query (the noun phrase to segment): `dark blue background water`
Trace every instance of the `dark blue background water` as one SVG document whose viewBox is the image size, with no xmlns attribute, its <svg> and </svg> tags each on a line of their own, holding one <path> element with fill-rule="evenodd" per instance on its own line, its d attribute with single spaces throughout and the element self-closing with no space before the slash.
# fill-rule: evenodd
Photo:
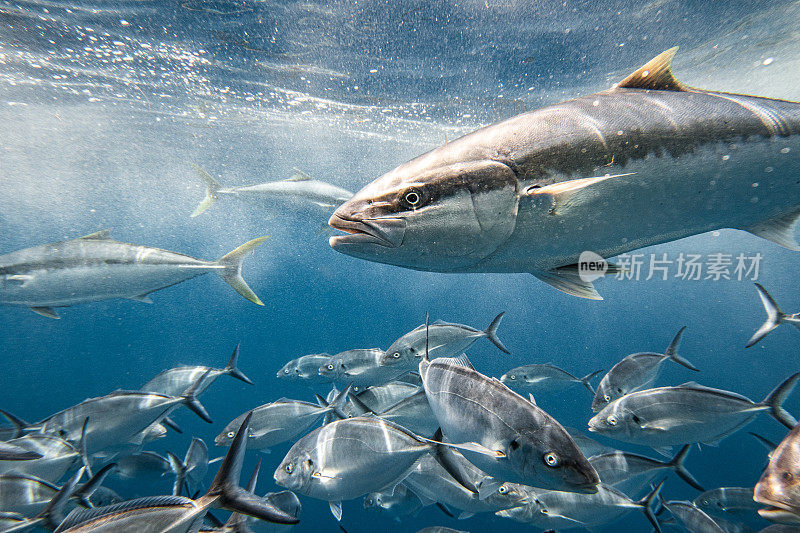
<svg viewBox="0 0 800 533">
<path fill-rule="evenodd" d="M 750 281 L 599 281 L 603 302 L 584 301 L 558 293 L 528 275 L 451 275 L 414 272 L 357 260 L 332 252 L 321 229 L 328 213 L 315 208 L 221 200 L 200 218 L 188 218 L 204 191 L 188 162 L 201 165 L 227 185 L 287 178 L 293 166 L 354 191 L 396 165 L 464 132 L 531 108 L 606 87 L 665 48 L 682 46 L 674 69 L 688 84 L 800 100 L 796 3 L 786 2 L 467 2 L 85 2 L 1 2 L 0 9 L 0 253 L 111 227 L 115 238 L 214 259 L 252 237 L 271 236 L 244 264 L 244 277 L 267 306 L 260 308 L 245 301 L 212 274 L 156 293 L 152 305 L 116 300 L 64 309 L 58 322 L 20 308 L 0 307 L 0 406 L 32 422 L 80 401 L 119 388 L 137 388 L 161 370 L 180 364 L 223 365 L 236 342 L 242 343 L 240 368 L 256 383 L 251 387 L 224 376 L 201 398 L 216 422 L 210 427 L 185 410 L 174 415 L 186 432 L 155 443 L 150 449 L 183 454 L 193 434 L 211 443 L 224 424 L 245 410 L 284 396 L 311 401 L 314 390 L 277 381 L 274 374 L 287 360 L 308 353 L 387 345 L 430 317 L 484 327 L 498 311 L 507 311 L 499 336 L 513 354 L 508 357 L 481 340 L 468 354 L 479 371 L 498 376 L 513 365 L 550 361 L 578 375 L 609 366 L 631 351 L 662 351 L 681 325 L 688 326 L 680 352 L 703 371 L 698 376 L 668 364 L 660 383 L 675 384 L 692 379 L 759 399 L 799 367 L 796 330 L 782 326 L 754 349 L 743 346 L 765 315 Z M 641 253 L 763 253 L 760 280 L 788 312 L 800 310 L 796 279 L 797 255 L 749 235 L 729 230 L 648 249 Z M 764 464 L 765 452 L 744 430 L 715 446 L 692 451 L 686 465 L 706 487 L 754 484 Z M 347 531 L 374 531 L 376 524 L 404 532 L 439 523 L 471 531 L 528 528 L 487 514 L 457 522 L 431 507 L 401 524 L 363 512 L 360 500 L 343 504 Z M 537 400 L 563 423 L 583 429 L 591 413 L 589 393 L 579 387 Z M 337 531 L 325 503 L 303 497 L 300 531 Z M 277 490 L 270 477 L 289 444 L 266 456 L 258 492 Z M 764 415 L 747 428 L 779 441 L 786 430 Z M 672 478 L 663 491 L 668 498 L 691 499 L 696 493 Z M 152 493 L 152 486 L 111 481 L 124 496 Z M 643 531 L 650 526 L 634 513 L 623 524 Z M 800 413 L 800 395 L 787 403 L 791 412 Z"/>
</svg>

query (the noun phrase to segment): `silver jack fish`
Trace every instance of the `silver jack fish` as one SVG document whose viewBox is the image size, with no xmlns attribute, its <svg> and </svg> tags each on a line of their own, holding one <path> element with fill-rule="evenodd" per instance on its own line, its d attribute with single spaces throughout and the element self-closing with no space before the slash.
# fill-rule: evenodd
<svg viewBox="0 0 800 533">
<path fill-rule="evenodd" d="M 650 446 L 662 453 L 668 453 L 667 447 L 692 443 L 714 444 L 742 428 L 761 412 L 765 411 L 787 427 L 792 427 L 798 422 L 781 406 L 800 378 L 800 373 L 796 373 L 779 385 L 762 402 L 755 402 L 737 393 L 703 386 L 692 382 L 673 387 L 663 387 L 635 392 L 611 402 L 589 421 L 589 430 L 626 442 Z"/>
<path fill-rule="evenodd" d="M 320 377 L 318 370 L 330 360 L 332 355 L 325 353 L 319 354 L 310 354 L 292 360 L 285 364 L 277 373 L 277 378 L 284 378 L 288 380 L 307 380 L 311 382 L 321 382 L 325 380 Z"/>
<path fill-rule="evenodd" d="M 592 410 L 596 412 L 611 402 L 631 392 L 642 389 L 654 381 L 658 376 L 665 361 L 672 361 L 694 371 L 699 371 L 689 361 L 678 355 L 677 349 L 686 326 L 683 326 L 663 354 L 650 352 L 636 353 L 626 356 L 611 369 L 600 381 L 592 403 Z"/>
<path fill-rule="evenodd" d="M 794 524 L 800 524 L 800 425 L 796 425 L 771 454 L 769 463 L 755 487 L 753 498 L 756 502 L 769 506 L 757 511 L 761 516 L 775 522 Z"/>
<path fill-rule="evenodd" d="M 21 250 L 0 256 L 0 304 L 26 306 L 35 312 L 50 318 L 59 318 L 54 308 L 116 298 L 123 298 L 150 303 L 149 294 L 158 290 L 213 271 L 244 297 L 259 305 L 264 305 L 241 277 L 241 261 L 267 238 L 262 237 L 249 241 L 216 261 L 205 261 L 174 252 L 111 240 L 107 229 L 76 239 L 51 243 Z"/>
<path fill-rule="evenodd" d="M 746 348 L 753 346 L 766 336 L 770 332 L 783 323 L 794 325 L 796 329 L 800 329 L 800 313 L 791 314 L 787 314 L 782 311 L 771 296 L 761 284 L 755 283 L 757 289 L 763 305 L 767 314 L 767 318 L 763 325 L 758 329 L 747 343 Z"/>
<path fill-rule="evenodd" d="M 664 501 L 662 498 L 661 503 L 677 520 L 687 531 L 702 533 L 726 533 L 726 530 L 717 521 L 702 510 L 697 507 L 694 503 L 686 501 Z"/>
<path fill-rule="evenodd" d="M 672 470 L 689 485 L 696 489 L 701 491 L 705 490 L 684 466 L 684 461 L 692 446 L 687 444 L 669 461 L 660 461 L 640 455 L 621 451 L 617 451 L 589 457 L 589 461 L 595 469 L 603 484 L 610 485 L 627 494 L 635 494 L 643 487 L 650 483 L 665 469 Z"/>
<path fill-rule="evenodd" d="M 577 266 L 581 252 L 593 251 L 603 258 L 721 228 L 741 229 L 798 251 L 791 229 L 800 213 L 800 103 L 686 87 L 672 76 L 671 63 L 677 48 L 664 52 L 608 90 L 531 111 L 476 131 L 405 163 L 372 182 L 335 211 L 328 224 L 349 234 L 331 237 L 330 244 L 337 251 L 363 259 L 426 271 L 449 272 L 529 272 L 563 292 L 591 299 L 600 299 L 591 282 L 581 278 Z"/>
<path fill-rule="evenodd" d="M 195 217 L 201 214 L 206 210 L 221 196 L 228 196 L 258 198 L 280 198 L 305 200 L 322 207 L 336 207 L 353 196 L 352 192 L 325 182 L 315 180 L 298 169 L 294 169 L 294 173 L 291 177 L 284 180 L 236 187 L 224 188 L 209 174 L 204 170 L 196 165 L 192 165 L 195 170 L 205 182 L 206 188 L 206 196 L 190 216 Z"/>
<path fill-rule="evenodd" d="M 577 377 L 562 369 L 552 364 L 531 364 L 514 368 L 501 376 L 500 381 L 517 391 L 531 393 L 560 391 L 572 384 L 577 383 L 583 384 L 593 395 L 595 393 L 590 380 L 604 370 L 598 370 L 583 377 Z"/>
</svg>

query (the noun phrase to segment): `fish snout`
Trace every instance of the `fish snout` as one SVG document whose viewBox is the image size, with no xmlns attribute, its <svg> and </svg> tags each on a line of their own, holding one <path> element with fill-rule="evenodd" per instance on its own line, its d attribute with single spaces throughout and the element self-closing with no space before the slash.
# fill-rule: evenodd
<svg viewBox="0 0 800 533">
<path fill-rule="evenodd" d="M 329 243 L 335 249 L 340 249 L 347 246 L 375 245 L 387 248 L 395 248 L 402 244 L 406 229 L 406 219 L 398 217 L 359 218 L 344 216 L 337 210 L 329 220 L 329 224 L 332 228 L 348 233 L 344 235 L 330 236 Z"/>
</svg>

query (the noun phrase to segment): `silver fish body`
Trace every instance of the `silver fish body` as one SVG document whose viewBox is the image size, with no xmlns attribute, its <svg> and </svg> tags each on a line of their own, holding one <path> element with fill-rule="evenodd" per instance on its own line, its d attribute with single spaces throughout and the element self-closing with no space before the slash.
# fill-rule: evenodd
<svg viewBox="0 0 800 533">
<path fill-rule="evenodd" d="M 590 457 L 589 461 L 595 469 L 602 482 L 607 485 L 612 486 L 624 493 L 630 495 L 635 495 L 654 481 L 665 470 L 671 470 L 694 488 L 698 490 L 704 490 L 685 467 L 683 463 L 692 445 L 685 445 L 672 460 L 660 461 L 644 456 L 627 452 L 617 451 Z"/>
<path fill-rule="evenodd" d="M 283 442 L 289 441 L 303 434 L 323 417 L 330 409 L 319 405 L 297 400 L 282 399 L 255 408 L 251 411 L 252 415 L 247 438 L 247 449 L 267 449 Z M 235 436 L 236 430 L 248 413 L 244 413 L 227 424 L 215 439 L 215 445 L 220 446 L 228 446 Z"/>
<path fill-rule="evenodd" d="M 698 496 L 692 501 L 696 506 L 708 514 L 715 517 L 730 518 L 736 519 L 757 516 L 757 511 L 762 506 L 753 499 L 754 491 L 753 487 L 721 487 L 704 492 Z"/>
<path fill-rule="evenodd" d="M 599 481 L 597 474 L 564 428 L 549 414 L 511 390 L 495 378 L 489 378 L 471 368 L 465 359 L 438 358 L 431 360 L 423 358 L 419 367 L 429 404 L 448 440 L 453 443 L 477 443 L 493 455 L 461 450 L 468 460 L 494 478 L 534 486 L 592 492 Z"/>
<path fill-rule="evenodd" d="M 66 473 L 72 467 L 80 460 L 80 452 L 75 446 L 60 437 L 44 434 L 33 433 L 8 441 L 7 443 L 40 455 L 39 459 L 21 461 L 7 460 L 0 461 L 0 474 L 14 472 L 37 477 L 56 484 Z"/>
<path fill-rule="evenodd" d="M 597 371 L 581 378 L 575 376 L 552 364 L 530 364 L 511 369 L 500 378 L 501 382 L 518 392 L 523 393 L 553 392 L 560 391 L 573 384 L 583 384 L 591 393 L 595 393 L 589 380 L 602 370 Z"/>
<path fill-rule="evenodd" d="M 205 261 L 171 251 L 110 240 L 104 231 L 82 238 L 51 243 L 21 250 L 0 256 L 0 304 L 26 306 L 44 315 L 58 318 L 53 308 L 116 298 L 123 298 L 147 301 L 147 295 L 155 291 L 210 272 L 216 272 L 245 297 L 256 303 L 261 303 L 240 277 L 241 259 L 263 242 L 264 238 L 252 240 L 218 261 Z"/>
<path fill-rule="evenodd" d="M 611 89 L 531 111 L 475 131 L 397 167 L 369 184 L 336 210 L 329 224 L 349 234 L 330 238 L 333 249 L 358 258 L 419 270 L 443 272 L 530 272 L 559 289 L 578 296 L 600 298 L 590 283 L 578 279 L 573 270 L 557 270 L 578 263 L 581 253 L 588 250 L 607 258 L 644 247 L 722 228 L 744 229 L 794 249 L 799 248 L 785 228 L 789 218 L 796 219 L 800 200 L 800 103 L 689 88 L 674 79 L 670 71 L 674 49 L 659 55 Z"/>
<path fill-rule="evenodd" d="M 387 383 L 397 377 L 397 374 L 380 366 L 380 362 L 384 354 L 383 350 L 379 348 L 372 348 L 368 349 L 353 349 L 338 353 L 334 355 L 320 366 L 318 371 L 321 378 L 332 381 L 340 386 L 352 385 L 356 387 L 363 387 Z"/>
<path fill-rule="evenodd" d="M 170 463 L 166 458 L 154 452 L 148 451 L 141 452 L 121 457 L 115 460 L 116 466 L 115 473 L 121 477 L 129 479 L 160 477 L 171 471 Z"/>
<path fill-rule="evenodd" d="M 423 507 L 422 502 L 414 493 L 401 484 L 389 490 L 370 493 L 365 497 L 363 507 L 368 510 L 374 510 L 393 518 L 399 518 L 416 513 Z"/>
<path fill-rule="evenodd" d="M 292 380 L 307 380 L 311 382 L 323 382 L 330 381 L 319 375 L 319 368 L 325 365 L 331 358 L 330 354 L 324 353 L 319 354 L 310 354 L 292 360 L 285 364 L 277 373 L 277 378 Z"/>
<path fill-rule="evenodd" d="M 431 446 L 403 428 L 392 423 L 375 417 L 357 417 L 330 423 L 313 431 L 296 442 L 289 451 L 275 472 L 274 477 L 278 485 L 311 497 L 334 502 L 356 498 L 400 482 L 419 458 L 431 450 Z"/>
<path fill-rule="evenodd" d="M 664 501 L 663 505 L 678 521 L 682 525 L 691 533 L 728 533 L 711 517 L 692 503 L 687 501 Z"/>
<path fill-rule="evenodd" d="M 795 374 L 781 384 L 764 401 L 757 403 L 736 393 L 689 383 L 674 387 L 664 387 L 634 392 L 616 400 L 607 405 L 589 421 L 589 430 L 623 441 L 660 448 L 691 443 L 715 443 L 742 428 L 760 412 L 766 411 L 787 426 L 792 426 L 795 421 L 780 405 L 794 387 L 800 374 Z"/>
</svg>

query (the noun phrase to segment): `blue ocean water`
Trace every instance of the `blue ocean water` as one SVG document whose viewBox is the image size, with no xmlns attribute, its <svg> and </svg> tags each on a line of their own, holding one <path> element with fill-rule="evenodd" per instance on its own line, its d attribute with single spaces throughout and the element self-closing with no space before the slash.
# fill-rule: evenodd
<svg viewBox="0 0 800 533">
<path fill-rule="evenodd" d="M 214 260 L 251 238 L 269 234 L 269 240 L 244 262 L 243 275 L 266 306 L 249 304 L 212 274 L 154 293 L 154 305 L 114 300 L 62 309 L 57 322 L 16 307 L 0 307 L 0 407 L 30 421 L 115 389 L 136 389 L 162 370 L 181 364 L 223 366 L 234 346 L 241 341 L 240 368 L 256 385 L 221 377 L 201 399 L 215 421 L 209 426 L 184 409 L 174 415 L 185 434 L 172 433 L 147 448 L 182 455 L 194 434 L 210 445 L 225 423 L 250 408 L 284 397 L 309 400 L 328 391 L 278 381 L 274 374 L 287 360 L 309 353 L 388 345 L 430 317 L 484 328 L 499 311 L 507 311 L 499 332 L 511 356 L 480 340 L 468 353 L 477 370 L 496 377 L 515 365 L 552 362 L 577 375 L 611 366 L 623 356 L 638 351 L 662 351 L 682 324 L 687 327 L 680 353 L 702 370 L 697 376 L 667 364 L 660 385 L 694 380 L 760 400 L 783 379 L 800 369 L 796 351 L 800 333 L 782 326 L 754 348 L 743 347 L 765 316 L 750 276 L 734 279 L 680 279 L 672 262 L 667 280 L 647 278 L 648 262 L 639 280 L 600 280 L 601 303 L 582 300 L 556 292 L 527 274 L 435 274 L 362 261 L 336 253 L 327 245 L 327 210 L 288 203 L 251 203 L 222 199 L 200 217 L 188 218 L 204 191 L 190 163 L 202 166 L 226 186 L 286 178 L 296 166 L 316 178 L 355 190 L 402 162 L 469 131 L 523 111 L 608 87 L 660 51 L 680 44 L 674 72 L 692 86 L 800 100 L 800 6 L 797 2 L 587 1 L 344 2 L 176 1 L 0 1 L 0 253 L 111 228 L 115 238 Z M 682 254 L 760 256 L 758 277 L 788 313 L 800 310 L 795 254 L 743 232 L 725 230 L 635 252 L 675 260 Z M 766 462 L 764 449 L 746 432 L 753 431 L 779 442 L 786 429 L 764 415 L 717 446 L 692 450 L 686 466 L 707 487 L 753 485 Z M 350 533 L 377 529 L 413 531 L 433 524 L 471 531 L 523 531 L 530 527 L 486 514 L 457 522 L 432 506 L 400 523 L 364 510 L 360 500 L 345 502 L 342 525 Z M 536 400 L 563 424 L 583 429 L 591 415 L 589 393 L 578 387 Z M 301 496 L 303 509 L 297 531 L 339 531 L 326 503 Z M 271 477 L 289 443 L 266 454 L 257 493 L 278 490 Z M 108 485 L 125 497 L 158 493 L 152 484 L 112 479 Z M 672 476 L 663 490 L 668 499 L 693 499 L 697 493 Z M 650 530 L 647 521 L 636 512 L 606 530 Z M 786 403 L 791 413 L 800 414 L 800 393 Z M 244 470 L 254 467 L 258 454 L 250 452 Z M 158 490 L 168 492 L 172 483 L 166 478 Z"/>
</svg>

